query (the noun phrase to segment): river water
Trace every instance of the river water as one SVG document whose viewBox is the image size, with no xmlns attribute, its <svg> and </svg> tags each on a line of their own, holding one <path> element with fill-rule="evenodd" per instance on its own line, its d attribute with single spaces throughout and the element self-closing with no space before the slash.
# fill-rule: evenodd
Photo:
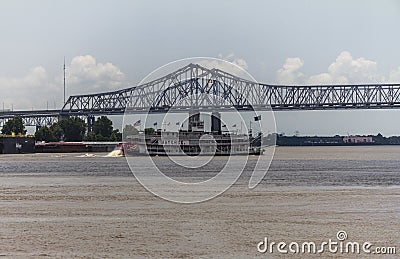
<svg viewBox="0 0 400 259">
<path fill-rule="evenodd" d="M 330 239 L 336 240 L 337 231 L 347 231 L 349 241 L 370 242 L 377 246 L 399 246 L 400 208 L 400 146 L 365 146 L 361 147 L 277 147 L 270 169 L 256 189 L 247 188 L 249 178 L 252 173 L 251 166 L 258 158 L 251 155 L 248 165 L 235 185 L 221 195 L 204 203 L 186 205 L 169 202 L 152 195 L 136 181 L 131 172 L 126 159 L 122 157 L 103 157 L 107 154 L 94 153 L 88 156 L 80 154 L 46 154 L 0 155 L 0 255 L 12 258 L 42 257 L 59 258 L 274 258 L 282 258 L 280 253 L 260 254 L 256 245 L 266 237 L 275 242 L 310 241 L 320 243 Z M 227 157 L 216 157 L 209 165 L 197 170 L 186 170 L 171 163 L 167 157 L 154 157 L 154 163 L 163 168 L 169 177 L 190 181 L 207 179 L 215 175 L 226 161 Z M 297 254 L 296 258 L 323 258 L 331 257 L 352 258 L 365 258 L 365 254 L 350 255 L 325 252 L 324 254 Z M 154 167 L 143 165 L 144 157 L 131 158 L 133 169 L 150 174 L 154 172 Z M 233 162 L 239 164 L 248 158 L 236 156 Z M 383 258 L 394 258 L 393 254 Z"/>
<path fill-rule="evenodd" d="M 274 158 L 268 172 L 260 185 L 265 187 L 272 186 L 371 186 L 400 186 L 400 146 L 374 146 L 352 147 L 277 147 Z M 130 170 L 125 158 L 104 157 L 105 154 L 93 153 L 94 156 L 83 156 L 79 154 L 69 153 L 71 154 L 36 154 L 14 155 L 0 155 L 0 176 L 95 176 L 133 176 Z M 226 161 L 227 157 L 216 157 L 210 165 L 199 170 L 185 170 L 175 165 L 165 157 L 154 157 L 153 162 L 165 170 L 167 175 L 171 177 L 207 179 L 217 174 Z M 247 180 L 251 174 L 251 166 L 242 173 L 241 180 Z M 133 167 L 140 166 L 141 156 L 132 161 Z M 247 159 L 247 157 L 236 156 L 234 160 L 239 161 Z M 256 161 L 258 157 L 253 156 L 249 158 L 249 164 Z M 141 166 L 140 170 L 149 170 L 149 174 L 153 168 Z"/>
</svg>

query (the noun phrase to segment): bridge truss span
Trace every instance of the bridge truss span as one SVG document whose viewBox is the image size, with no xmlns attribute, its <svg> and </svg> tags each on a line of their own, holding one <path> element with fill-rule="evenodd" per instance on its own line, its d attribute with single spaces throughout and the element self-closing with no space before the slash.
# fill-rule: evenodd
<svg viewBox="0 0 400 259">
<path fill-rule="evenodd" d="M 270 104 L 273 110 L 317 110 L 340 109 L 368 109 L 391 108 L 400 108 L 400 84 L 376 84 L 354 85 L 331 85 L 309 86 L 277 86 L 260 84 L 263 90 L 260 96 L 260 102 L 264 102 Z"/>
<path fill-rule="evenodd" d="M 42 110 L 38 111 L 18 111 L 4 112 L 0 112 L 0 127 L 2 127 L 6 121 L 15 117 L 21 117 L 23 121 L 25 126 L 49 126 L 58 121 L 60 115 L 60 111 L 58 110 Z"/>
<path fill-rule="evenodd" d="M 173 106 L 194 107 L 205 108 L 227 106 L 241 107 L 251 105 L 255 108 L 264 108 L 268 106 L 277 111 L 290 110 L 316 110 L 357 109 L 400 108 L 400 84 L 374 84 L 352 85 L 312 85 L 308 86 L 298 85 L 274 85 L 258 83 L 243 79 L 217 69 L 208 69 L 198 65 L 190 64 L 165 76 L 138 86 L 112 92 L 87 95 L 71 96 L 62 109 L 63 114 L 121 114 L 127 106 L 134 112 L 149 110 L 158 111 L 164 111 Z M 215 98 L 204 99 L 201 94 L 214 95 Z M 198 98 L 187 98 L 197 94 Z"/>
<path fill-rule="evenodd" d="M 190 64 L 173 72 L 142 84 L 115 91 L 92 94 L 70 96 L 61 110 L 46 111 L 34 111 L 0 112 L 0 124 L 12 117 L 21 116 L 28 125 L 48 125 L 55 121 L 61 116 L 71 116 L 90 117 L 104 115 L 123 114 L 128 106 L 130 112 L 144 113 L 149 112 L 166 112 L 173 108 L 178 111 L 186 111 L 192 108 L 196 108 L 200 110 L 225 110 L 230 107 L 241 110 L 254 109 L 271 109 L 275 111 L 304 110 L 369 109 L 394 109 L 400 108 L 400 84 L 372 84 L 350 85 L 277 85 L 259 83 L 243 79 L 218 69 L 209 69 L 197 64 Z"/>
</svg>

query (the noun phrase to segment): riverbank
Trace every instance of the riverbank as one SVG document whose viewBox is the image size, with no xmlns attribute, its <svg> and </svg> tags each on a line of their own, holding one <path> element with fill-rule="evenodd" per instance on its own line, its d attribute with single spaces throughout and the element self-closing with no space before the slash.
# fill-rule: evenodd
<svg viewBox="0 0 400 259">
<path fill-rule="evenodd" d="M 275 134 L 277 146 L 363 146 L 386 145 L 400 145 L 400 137 L 398 136 L 385 137 L 380 134 L 376 135 L 366 135 L 342 136 L 338 135 L 332 136 L 286 136 L 282 134 Z"/>
</svg>

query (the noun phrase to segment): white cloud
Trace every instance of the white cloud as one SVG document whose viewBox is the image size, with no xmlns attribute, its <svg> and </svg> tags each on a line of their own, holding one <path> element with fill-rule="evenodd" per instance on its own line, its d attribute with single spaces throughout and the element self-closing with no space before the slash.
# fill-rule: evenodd
<svg viewBox="0 0 400 259">
<path fill-rule="evenodd" d="M 366 59 L 362 57 L 354 59 L 349 52 L 343 50 L 336 59 L 336 61 L 330 65 L 328 69 L 328 73 L 333 77 L 333 82 L 336 83 L 379 83 L 381 80 L 378 75 L 377 66 L 377 62 Z"/>
<path fill-rule="evenodd" d="M 299 72 L 299 69 L 303 66 L 304 62 L 299 58 L 297 57 L 295 58 L 287 58 L 283 66 L 283 67 L 278 70 L 276 75 L 276 79 L 279 84 L 289 84 L 287 85 L 301 84 L 303 80 L 304 76 L 303 73 Z"/>
<path fill-rule="evenodd" d="M 125 76 L 120 69 L 111 63 L 99 63 L 92 55 L 86 55 L 82 56 L 78 56 L 73 58 L 70 65 L 67 69 L 67 81 L 69 93 L 74 94 L 89 93 L 114 90 L 127 86 Z"/>
<path fill-rule="evenodd" d="M 3 101 L 5 109 L 23 110 L 28 109 L 46 109 L 48 104 L 49 109 L 57 108 L 61 108 L 63 96 L 63 75 L 50 76 L 44 67 L 38 66 L 32 69 L 25 75 L 21 77 L 0 77 L 0 106 L 2 110 Z M 66 85 L 67 93 L 66 99 L 69 95 L 76 94 L 93 93 L 114 90 L 122 88 L 128 85 L 123 74 L 119 68 L 110 63 L 100 63 L 92 56 L 86 55 L 74 57 L 71 62 L 67 67 Z"/>
<path fill-rule="evenodd" d="M 304 63 L 300 58 L 288 58 L 285 62 L 282 68 L 277 71 L 276 81 L 281 84 L 351 84 L 374 83 L 380 83 L 385 82 L 385 77 L 378 73 L 378 66 L 377 62 L 361 57 L 354 59 L 349 52 L 343 51 L 338 56 L 334 62 L 327 68 L 327 72 L 309 76 L 305 76 L 300 70 Z M 393 72 L 393 77 L 396 77 L 396 72 Z"/>
<path fill-rule="evenodd" d="M 320 74 L 311 76 L 306 80 L 307 84 L 315 85 L 316 84 L 333 84 L 333 78 L 331 74 L 327 73 L 322 73 Z"/>
<path fill-rule="evenodd" d="M 226 56 L 224 56 L 221 54 L 218 55 L 219 58 L 225 60 L 234 64 L 240 67 L 245 70 L 248 70 L 248 65 L 246 61 L 244 59 L 236 57 L 234 53 L 231 53 Z"/>
<path fill-rule="evenodd" d="M 36 108 L 40 107 L 42 109 L 46 108 L 48 102 L 50 108 L 53 108 L 54 102 L 58 101 L 59 106 L 61 98 L 55 98 L 62 93 L 62 89 L 57 87 L 54 83 L 49 80 L 47 72 L 43 66 L 39 66 L 32 69 L 25 75 L 19 78 L 13 77 L 0 77 L 1 100 L 4 104 L 5 109 L 9 109 L 13 108 L 15 110 Z"/>
<path fill-rule="evenodd" d="M 388 83 L 400 83 L 400 68 L 399 66 L 396 70 L 392 70 L 390 73 Z"/>
<path fill-rule="evenodd" d="M 231 53 L 226 56 L 219 54 L 217 57 L 222 60 L 215 59 L 208 59 L 206 58 L 196 62 L 197 63 L 209 69 L 216 68 L 247 80 L 254 80 L 247 71 L 248 67 L 247 63 L 244 59 L 236 57 L 235 54 Z"/>
</svg>

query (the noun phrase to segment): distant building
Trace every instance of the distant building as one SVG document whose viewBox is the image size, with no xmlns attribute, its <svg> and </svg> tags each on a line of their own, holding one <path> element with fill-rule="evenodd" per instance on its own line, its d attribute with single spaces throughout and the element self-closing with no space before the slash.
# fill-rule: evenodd
<svg viewBox="0 0 400 259">
<path fill-rule="evenodd" d="M 343 142 L 346 143 L 373 143 L 373 137 L 371 136 L 345 136 L 347 137 L 343 137 Z"/>
</svg>

